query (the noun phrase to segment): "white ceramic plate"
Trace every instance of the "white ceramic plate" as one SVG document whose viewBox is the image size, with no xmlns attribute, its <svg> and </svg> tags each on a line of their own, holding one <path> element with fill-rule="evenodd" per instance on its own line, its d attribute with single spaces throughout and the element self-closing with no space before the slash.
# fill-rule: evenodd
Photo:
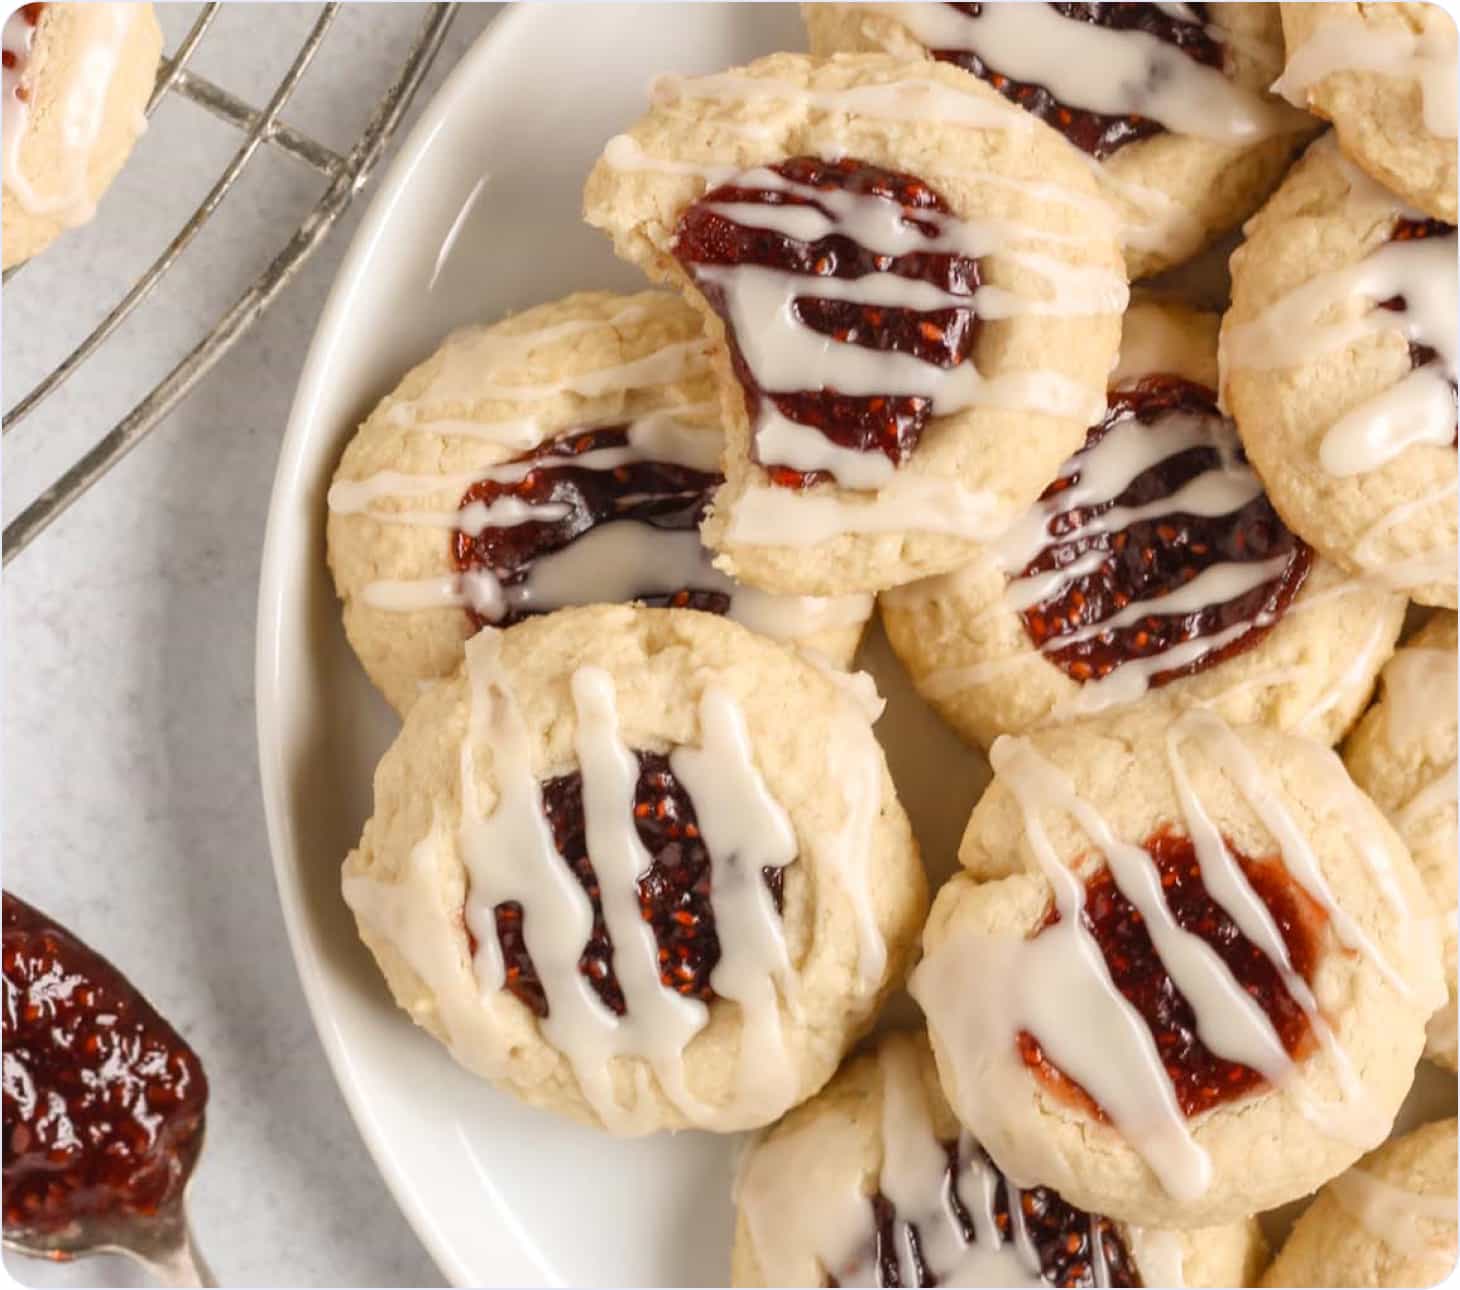
<svg viewBox="0 0 1460 1290">
<path fill-rule="evenodd" d="M 705 73 L 779 49 L 805 47 L 794 5 L 532 5 L 507 10 L 463 59 L 408 139 L 373 201 L 334 285 L 304 369 L 278 467 L 264 556 L 259 608 L 257 698 L 263 786 L 277 878 L 295 958 L 324 1046 L 362 1133 L 397 1200 L 446 1275 L 458 1285 L 714 1285 L 728 1279 L 731 1141 L 693 1133 L 622 1143 L 521 1106 L 463 1072 L 392 1004 L 339 896 L 338 867 L 370 811 L 372 769 L 398 727 L 348 650 L 324 559 L 325 491 L 343 444 L 373 403 L 449 331 L 588 287 L 636 289 L 644 284 L 579 217 L 583 180 L 606 140 L 641 115 L 650 78 L 661 72 Z M 892 700 L 879 730 L 935 876 L 946 872 L 968 811 L 987 773 L 911 694 L 878 634 L 865 660 Z"/>
</svg>

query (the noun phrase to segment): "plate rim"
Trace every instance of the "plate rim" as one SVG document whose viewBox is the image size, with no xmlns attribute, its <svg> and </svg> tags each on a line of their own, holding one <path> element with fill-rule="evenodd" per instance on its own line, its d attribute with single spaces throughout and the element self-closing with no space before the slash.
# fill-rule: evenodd
<svg viewBox="0 0 1460 1290">
<path fill-rule="evenodd" d="M 341 334 L 364 265 L 385 230 L 397 202 L 407 197 L 414 171 L 447 119 L 458 110 L 500 47 L 537 5 L 504 4 L 452 67 L 392 156 L 331 282 L 300 370 L 272 480 L 261 555 L 255 631 L 254 682 L 256 748 L 271 865 L 295 972 L 333 1080 L 372 1161 L 397 1206 L 439 1270 L 454 1287 L 479 1284 L 452 1247 L 389 1152 L 355 1076 L 353 1058 L 331 1014 L 324 977 L 327 969 L 306 911 L 288 799 L 288 778 L 283 751 L 283 644 L 279 631 L 290 590 L 288 567 L 297 544 L 293 536 L 306 454 L 318 429 L 317 409 L 342 342 Z M 558 1285 L 533 1254 L 523 1235 L 496 1209 L 479 1215 L 500 1271 L 492 1280 L 505 1287 Z"/>
</svg>

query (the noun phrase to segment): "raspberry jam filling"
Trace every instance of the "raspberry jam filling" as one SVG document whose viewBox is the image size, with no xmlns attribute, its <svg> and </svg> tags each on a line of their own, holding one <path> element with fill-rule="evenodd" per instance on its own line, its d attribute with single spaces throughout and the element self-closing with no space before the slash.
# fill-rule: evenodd
<svg viewBox="0 0 1460 1290">
<path fill-rule="evenodd" d="M 1237 509 L 1208 517 L 1159 506 L 1208 471 L 1247 469 L 1234 431 L 1218 412 L 1212 391 L 1177 377 L 1154 376 L 1110 395 L 1106 417 L 1089 432 L 1085 446 L 1040 499 L 1051 515 L 1045 531 L 1051 540 L 1020 573 L 1024 579 L 1066 571 L 1053 594 L 1021 610 L 1026 633 L 1047 659 L 1079 683 L 1098 680 L 1131 661 L 1151 660 L 1198 638 L 1214 638 L 1212 648 L 1152 671 L 1146 681 L 1152 688 L 1211 667 L 1256 645 L 1286 612 L 1312 568 L 1312 550 L 1284 526 L 1265 493 L 1259 490 Z M 1059 496 L 1080 483 L 1082 462 L 1090 470 L 1099 444 L 1112 431 L 1134 420 L 1157 435 L 1174 426 L 1176 416 L 1210 420 L 1211 434 L 1160 458 L 1158 441 L 1151 442 L 1151 461 L 1115 497 L 1058 510 Z M 1223 584 L 1240 591 L 1219 603 L 1164 612 L 1154 603 L 1151 613 L 1135 617 L 1143 605 L 1171 595 L 1207 571 L 1270 562 L 1278 572 L 1254 584 L 1248 579 Z M 1092 522 L 1117 508 L 1135 513 L 1123 526 Z"/>
<path fill-rule="evenodd" d="M 1390 236 L 1391 242 L 1412 242 L 1431 238 L 1456 240 L 1457 232 L 1456 226 L 1434 219 L 1415 219 L 1402 218 L 1396 222 Z M 1417 339 L 1409 343 L 1411 366 L 1416 369 L 1441 360 L 1438 351 L 1432 346 Z M 1398 313 L 1406 312 L 1409 305 L 1402 293 L 1380 302 L 1380 307 Z M 1449 376 L 1452 390 L 1456 388 L 1456 373 L 1450 371 Z"/>
<path fill-rule="evenodd" d="M 1117 1228 L 1109 1219 L 1075 1208 L 1051 1189 L 1040 1186 L 1025 1190 L 1014 1189 L 1024 1231 L 1037 1257 L 1042 1281 L 1053 1287 L 1094 1287 L 1097 1283 L 1096 1268 L 1103 1259 L 1107 1277 L 1098 1283 L 1114 1287 L 1140 1286 L 1142 1282 Z M 916 1287 L 938 1286 L 938 1276 L 927 1265 L 917 1224 L 900 1224 L 894 1204 L 879 1191 L 870 1200 L 875 1230 L 875 1263 L 879 1287 L 903 1286 L 900 1248 L 910 1252 Z M 952 1141 L 942 1144 L 948 1161 L 944 1193 L 945 1207 L 967 1243 L 976 1244 L 975 1224 L 959 1193 L 959 1143 Z M 991 1160 L 975 1145 L 972 1150 L 981 1166 L 997 1174 L 992 1211 L 1002 1241 L 1011 1243 L 1016 1237 L 1009 1207 L 1010 1187 Z M 1091 1242 L 1100 1241 L 1098 1253 Z M 839 1284 L 829 1277 L 828 1285 Z"/>
<path fill-rule="evenodd" d="M 459 572 L 487 572 L 504 593 L 490 615 L 477 605 L 466 609 L 476 629 L 489 625 L 503 628 L 554 606 L 535 606 L 512 591 L 523 588 L 537 560 L 564 549 L 599 525 L 616 521 L 634 521 L 662 531 L 696 531 L 722 475 L 681 465 L 649 460 L 626 460 L 607 469 L 590 464 L 590 454 L 612 453 L 629 447 L 628 426 L 611 426 L 565 435 L 519 457 L 506 465 L 529 467 L 515 483 L 486 478 L 472 486 L 461 500 L 463 512 L 511 499 L 533 507 L 550 506 L 562 512 L 558 519 L 530 518 L 521 523 L 488 524 L 475 534 L 457 528 L 452 537 L 454 564 Z M 688 608 L 722 614 L 730 608 L 730 598 L 722 591 L 688 587 L 668 594 L 645 592 L 634 597 L 648 606 Z"/>
<path fill-rule="evenodd" d="M 709 979 L 721 955 L 711 900 L 711 856 L 701 837 L 692 800 L 661 753 L 638 752 L 639 771 L 633 808 L 636 830 L 653 863 L 637 882 L 641 917 L 652 926 L 657 945 L 661 983 L 667 988 L 708 1003 L 716 997 Z M 581 772 L 574 772 L 545 781 L 542 787 L 543 806 L 557 852 L 571 868 L 593 905 L 593 929 L 579 959 L 579 970 L 608 1009 L 621 1017 L 627 1011 L 624 995 L 613 969 L 613 944 L 604 919 L 598 882 L 587 848 Z M 549 1002 L 526 947 L 523 918 L 532 916 L 516 901 L 498 904 L 494 910 L 497 933 L 505 964 L 506 988 L 541 1019 L 549 1014 Z M 783 871 L 773 865 L 761 871 L 778 911 L 782 907 Z"/>
<path fill-rule="evenodd" d="M 12 97 L 21 103 L 27 102 L 30 96 L 29 87 L 21 81 L 28 64 L 36 28 L 45 7 L 45 3 L 27 3 L 18 7 L 4 22 L 3 37 L 0 41 L 0 67 L 3 67 L 4 97 L 8 100 Z"/>
<path fill-rule="evenodd" d="M 971 299 L 979 283 L 978 263 L 967 255 L 930 249 L 889 256 L 861 246 L 837 211 L 851 209 L 867 213 L 866 203 L 890 203 L 901 207 L 901 224 L 926 236 L 931 247 L 940 230 L 927 214 L 949 215 L 946 200 L 920 179 L 849 158 L 833 162 L 800 156 L 764 170 L 788 182 L 783 186 L 758 182 L 754 173 L 711 190 L 684 212 L 677 229 L 674 251 L 726 325 L 736 375 L 743 387 L 752 427 L 759 424 L 765 403 L 793 423 L 813 429 L 838 448 L 884 455 L 896 467 L 912 453 L 933 411 L 932 397 L 907 393 L 851 394 L 832 389 L 766 391 L 746 358 L 720 270 L 748 265 L 801 277 L 852 281 L 880 273 L 930 285 L 946 295 L 968 298 L 969 304 L 931 309 L 797 293 L 793 282 L 788 283 L 789 308 L 798 326 L 836 343 L 884 354 L 903 354 L 947 371 L 968 360 L 977 329 Z M 799 240 L 775 229 L 741 224 L 724 208 L 729 204 L 774 207 L 812 207 L 837 229 L 812 241 Z M 757 442 L 752 452 L 777 484 L 797 489 L 832 478 L 831 471 L 799 469 L 761 456 Z M 856 206 L 820 199 L 817 194 L 850 195 Z"/>
<path fill-rule="evenodd" d="M 1118 990 L 1140 1014 L 1151 1033 L 1182 1111 L 1189 1117 L 1262 1087 L 1265 1078 L 1253 1068 L 1215 1056 L 1198 1037 L 1195 1012 L 1169 976 L 1139 912 L 1121 893 L 1108 869 L 1102 869 L 1086 883 L 1082 922 L 1099 947 Z M 1286 1052 L 1296 1061 L 1311 1051 L 1314 1041 L 1310 1019 L 1288 990 L 1277 968 L 1207 892 L 1191 839 L 1163 829 L 1143 844 L 1159 871 L 1166 902 L 1180 927 L 1204 940 L 1218 954 L 1242 989 L 1263 1008 Z M 1228 848 L 1280 931 L 1294 972 L 1311 983 L 1324 913 L 1275 860 L 1254 860 L 1227 844 Z M 1086 1092 L 1049 1062 L 1036 1038 L 1024 1030 L 1017 1038 L 1022 1057 L 1052 1089 L 1103 1119 L 1103 1113 Z M 1059 921 L 1059 911 L 1052 909 L 1040 930 Z"/>
<path fill-rule="evenodd" d="M 208 1088 L 200 1061 L 184 1041 L 113 966 L 32 907 L 7 892 L 3 896 L 3 966 L 5 993 L 3 1020 L 4 1228 L 7 1234 L 63 1234 L 80 1218 L 135 1218 L 155 1215 L 180 1195 L 200 1148 Z"/>
<path fill-rule="evenodd" d="M 1098 160 L 1106 158 L 1128 144 L 1165 131 L 1160 123 L 1138 114 L 1112 115 L 1097 113 L 1062 103 L 1045 86 L 1015 81 L 984 62 L 974 49 L 933 49 L 934 58 L 957 65 L 992 86 L 999 93 L 1060 132 L 1077 147 Z M 1196 62 L 1221 70 L 1224 65 L 1224 49 L 1210 34 L 1205 21 L 1206 4 L 1192 3 L 1180 7 L 1195 14 L 1195 22 L 1171 13 L 1173 6 L 1150 3 L 1053 3 L 1048 6 L 1065 18 L 1113 30 L 1145 33 L 1173 46 Z M 983 3 L 954 3 L 949 6 L 973 19 L 981 17 Z"/>
</svg>

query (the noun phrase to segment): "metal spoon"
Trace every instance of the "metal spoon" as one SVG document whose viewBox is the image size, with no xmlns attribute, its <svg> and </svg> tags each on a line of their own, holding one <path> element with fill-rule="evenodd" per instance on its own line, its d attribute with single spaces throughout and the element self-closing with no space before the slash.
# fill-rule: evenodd
<svg viewBox="0 0 1460 1290">
<path fill-rule="evenodd" d="M 7 1227 L 2 1238 L 5 1248 L 30 1257 L 60 1262 L 102 1254 L 121 1254 L 137 1262 L 163 1287 L 216 1287 L 218 1283 L 194 1242 L 185 1211 L 186 1185 L 178 1189 L 153 1216 L 107 1215 L 82 1217 L 63 1230 L 42 1232 Z M 197 1133 L 189 1150 L 178 1157 L 183 1177 L 190 1178 L 202 1146 L 203 1132 Z"/>
</svg>

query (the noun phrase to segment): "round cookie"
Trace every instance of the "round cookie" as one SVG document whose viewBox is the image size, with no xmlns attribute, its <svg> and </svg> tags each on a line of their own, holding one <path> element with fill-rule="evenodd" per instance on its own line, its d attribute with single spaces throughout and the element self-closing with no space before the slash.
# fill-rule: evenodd
<svg viewBox="0 0 1460 1290">
<path fill-rule="evenodd" d="M 1430 621 L 1398 651 L 1382 672 L 1379 699 L 1364 717 L 1344 747 L 1345 762 L 1356 783 L 1383 809 L 1411 852 L 1443 928 L 1449 1003 L 1430 1020 L 1426 1056 L 1456 1071 L 1456 949 L 1457 853 L 1460 849 L 1456 800 L 1457 722 L 1457 631 L 1455 614 L 1438 610 Z"/>
<path fill-rule="evenodd" d="M 423 688 L 457 669 L 466 639 L 482 625 L 501 625 L 566 605 L 634 600 L 727 613 L 753 629 L 814 650 L 840 667 L 849 664 L 872 606 L 870 597 L 778 597 L 737 585 L 713 567 L 696 527 L 720 479 L 718 407 L 698 315 L 670 292 L 645 292 L 630 296 L 590 291 L 454 334 L 375 408 L 345 450 L 329 495 L 328 552 L 349 640 L 373 681 L 400 712 L 407 712 Z"/>
<path fill-rule="evenodd" d="M 1261 1284 L 1267 1287 L 1403 1287 L 1439 1285 L 1452 1275 L 1456 1265 L 1457 1121 L 1452 1118 L 1427 1125 L 1389 1142 L 1320 1190 L 1312 1205 L 1301 1215 Z"/>
<path fill-rule="evenodd" d="M 1186 1232 L 1134 1228 L 1080 1211 L 1046 1188 L 1020 1189 L 1007 1179 L 954 1117 L 940 1090 L 926 1037 L 896 1031 L 882 1036 L 874 1052 L 852 1058 L 819 1095 L 752 1140 L 741 1158 L 735 1190 L 737 1218 L 732 1260 L 733 1286 L 894 1285 L 985 1286 L 989 1285 L 1228 1286 L 1253 1284 L 1266 1259 L 1266 1247 L 1255 1220 Z"/>
<path fill-rule="evenodd" d="M 1310 118 L 1290 111 L 1266 91 L 1283 66 L 1281 22 L 1273 4 L 964 5 L 913 2 L 889 4 L 804 4 L 802 9 L 814 54 L 881 50 L 900 57 L 932 57 L 975 75 L 1061 132 L 1086 160 L 1121 219 L 1126 264 L 1132 280 L 1187 261 L 1250 215 L 1277 183 L 1301 140 L 1316 128 Z"/>
<path fill-rule="evenodd" d="M 649 115 L 609 144 L 586 184 L 585 218 L 611 235 L 618 254 L 683 292 L 707 318 L 727 426 L 726 478 L 704 530 L 722 569 L 771 591 L 825 594 L 877 590 L 956 567 L 1035 498 L 1098 409 L 1127 294 L 1111 215 L 1084 167 L 1050 130 L 956 68 L 866 54 L 823 61 L 782 53 L 716 76 L 660 79 Z"/>
<path fill-rule="evenodd" d="M 1287 52 L 1285 73 L 1273 87 L 1294 102 L 1333 122 L 1343 151 L 1358 165 L 1430 216 L 1453 223 L 1457 221 L 1456 118 L 1456 30 L 1454 20 L 1438 3 L 1283 3 L 1280 7 Z"/>
<path fill-rule="evenodd" d="M 0 192 L 3 246 L 0 262 L 6 269 L 33 256 L 65 230 L 90 220 L 99 199 L 125 161 L 145 125 L 143 112 L 153 89 L 163 39 L 150 3 L 52 3 L 19 5 L 4 22 L 3 188 Z"/>
<path fill-rule="evenodd" d="M 910 989 L 928 1017 L 942 1085 L 958 1117 L 1011 1176 L 1052 1187 L 1073 1204 L 1128 1222 L 1188 1227 L 1222 1223 L 1305 1196 L 1384 1139 L 1411 1084 L 1428 1019 L 1444 999 L 1441 955 L 1421 881 L 1399 838 L 1331 751 L 1311 741 L 1255 727 L 1235 731 L 1208 712 L 1129 717 L 1039 736 L 1001 738 L 990 751 L 995 781 L 975 808 L 959 853 L 964 869 L 937 894 Z"/>
<path fill-rule="evenodd" d="M 1285 522 L 1318 550 L 1351 572 L 1369 575 L 1427 604 L 1456 605 L 1456 234 L 1455 227 L 1411 216 L 1397 199 L 1344 159 L 1330 135 L 1313 145 L 1268 204 L 1247 226 L 1248 240 L 1232 255 L 1232 302 L 1221 327 L 1221 390 L 1247 451 Z"/>
<path fill-rule="evenodd" d="M 397 1001 L 466 1067 L 527 1101 L 623 1135 L 687 1126 L 728 1132 L 767 1124 L 820 1088 L 907 970 L 928 900 L 918 852 L 870 724 L 879 704 L 843 674 L 828 672 L 727 620 L 699 612 L 610 606 L 572 609 L 473 637 L 461 673 L 422 695 L 375 774 L 375 812 L 344 865 L 343 894 Z"/>
<path fill-rule="evenodd" d="M 925 699 L 967 740 L 986 746 L 998 736 L 1138 705 L 1174 711 L 1208 707 L 1233 723 L 1271 725 L 1334 743 L 1356 718 L 1398 636 L 1406 607 L 1405 597 L 1346 575 L 1285 529 L 1242 453 L 1235 430 L 1215 406 L 1217 316 L 1156 300 L 1140 300 L 1128 310 L 1106 415 L 1026 518 L 963 570 L 884 593 L 879 604 L 889 639 Z"/>
</svg>

